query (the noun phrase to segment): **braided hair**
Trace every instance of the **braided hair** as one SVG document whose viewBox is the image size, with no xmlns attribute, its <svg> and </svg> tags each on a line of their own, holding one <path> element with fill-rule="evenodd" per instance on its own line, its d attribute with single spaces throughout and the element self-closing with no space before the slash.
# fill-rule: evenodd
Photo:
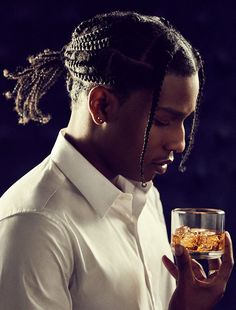
<svg viewBox="0 0 236 310">
<path fill-rule="evenodd" d="M 165 75 L 171 73 L 182 76 L 190 76 L 199 71 L 200 88 L 187 147 L 179 166 L 179 171 L 185 171 L 185 165 L 194 144 L 194 139 L 198 124 L 199 109 L 204 81 L 203 62 L 199 52 L 164 18 L 153 16 L 147 16 L 132 12 L 122 12 L 118 11 L 98 15 L 91 19 L 81 22 L 73 32 L 71 41 L 59 51 L 45 50 L 37 55 L 28 58 L 29 66 L 23 68 L 19 68 L 11 74 L 8 70 L 4 70 L 4 74 L 7 78 L 16 80 L 16 85 L 13 91 L 4 93 L 6 97 L 15 99 L 15 109 L 19 116 L 19 123 L 25 124 L 31 120 L 46 124 L 50 119 L 51 115 L 44 115 L 38 106 L 41 98 L 53 85 L 61 74 L 65 72 L 67 89 L 70 96 L 72 104 L 78 104 L 80 93 L 84 90 L 89 91 L 94 85 L 103 85 L 116 93 L 121 98 L 126 98 L 133 90 L 149 88 L 153 93 L 151 107 L 144 135 L 144 139 L 140 157 L 140 174 L 142 185 L 146 186 L 143 168 L 145 154 L 153 121 Z"/>
</svg>

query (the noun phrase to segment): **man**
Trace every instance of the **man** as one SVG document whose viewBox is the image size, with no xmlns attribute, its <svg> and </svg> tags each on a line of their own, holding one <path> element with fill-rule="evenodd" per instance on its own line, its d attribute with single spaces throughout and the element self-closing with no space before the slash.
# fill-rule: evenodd
<svg viewBox="0 0 236 310">
<path fill-rule="evenodd" d="M 30 67 L 7 76 L 17 79 L 17 86 L 11 95 L 16 100 L 16 109 L 23 124 L 33 119 L 45 123 L 50 119 L 38 110 L 39 99 L 55 81 L 58 74 L 67 69 L 67 87 L 72 100 L 72 113 L 67 127 L 61 131 L 50 155 L 41 163 L 10 188 L 1 198 L 0 213 L 1 254 L 0 259 L 0 290 L 4 297 L 0 299 L 1 309 L 128 309 L 211 309 L 223 293 L 233 265 L 231 242 L 227 234 L 225 254 L 220 267 L 220 261 L 216 261 L 209 268 L 219 271 L 210 278 L 206 278 L 199 264 L 191 260 L 185 249 L 180 246 L 176 248 L 177 267 L 173 264 L 165 226 L 159 194 L 152 181 L 156 175 L 165 173 L 169 164 L 173 161 L 175 153 L 182 153 L 185 148 L 184 120 L 193 113 L 192 139 L 197 124 L 198 110 L 203 82 L 202 65 L 199 53 L 167 22 L 160 18 L 143 16 L 136 13 L 116 12 L 97 16 L 80 24 L 73 34 L 71 42 L 59 53 L 48 50 L 30 59 Z M 193 144 L 191 138 L 186 151 L 187 157 Z"/>
</svg>

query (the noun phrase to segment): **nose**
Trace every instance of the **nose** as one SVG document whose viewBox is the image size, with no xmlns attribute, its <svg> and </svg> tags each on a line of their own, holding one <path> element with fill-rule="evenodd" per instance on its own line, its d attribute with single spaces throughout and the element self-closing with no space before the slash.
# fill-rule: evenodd
<svg viewBox="0 0 236 310">
<path fill-rule="evenodd" d="M 184 151 L 185 147 L 185 129 L 183 123 L 180 127 L 179 125 L 178 128 L 174 128 L 172 132 L 169 137 L 168 141 L 165 146 L 165 148 L 169 151 L 173 151 L 177 153 L 181 153 Z"/>
</svg>

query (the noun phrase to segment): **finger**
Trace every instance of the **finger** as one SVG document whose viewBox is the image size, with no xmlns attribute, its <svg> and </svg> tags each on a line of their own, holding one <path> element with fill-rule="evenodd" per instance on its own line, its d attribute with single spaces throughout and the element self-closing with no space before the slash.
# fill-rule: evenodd
<svg viewBox="0 0 236 310">
<path fill-rule="evenodd" d="M 209 259 L 208 262 L 208 266 L 209 270 L 219 270 L 222 263 L 220 258 L 216 258 L 218 259 Z"/>
<path fill-rule="evenodd" d="M 175 247 L 175 252 L 176 262 L 178 269 L 178 285 L 183 285 L 186 283 L 194 282 L 193 281 L 193 276 L 191 260 L 190 256 L 188 252 L 185 247 L 182 246 L 178 244 Z"/>
<path fill-rule="evenodd" d="M 222 263 L 220 258 L 216 259 L 212 259 L 208 260 L 208 277 L 212 277 L 211 278 L 217 274 L 220 268 Z"/>
<path fill-rule="evenodd" d="M 199 280 L 203 280 L 207 278 L 204 270 L 201 264 L 199 263 L 194 259 L 191 260 L 192 268 L 193 272 L 195 277 Z"/>
<path fill-rule="evenodd" d="M 231 238 L 229 233 L 227 231 L 225 234 L 225 250 L 224 254 L 222 258 L 222 264 L 220 268 L 218 273 L 217 278 L 220 281 L 227 282 L 229 278 L 234 264 L 233 251 Z"/>
<path fill-rule="evenodd" d="M 178 278 L 178 270 L 175 264 L 165 255 L 162 257 L 162 261 L 167 270 L 168 270 L 173 277 L 177 280 Z"/>
</svg>

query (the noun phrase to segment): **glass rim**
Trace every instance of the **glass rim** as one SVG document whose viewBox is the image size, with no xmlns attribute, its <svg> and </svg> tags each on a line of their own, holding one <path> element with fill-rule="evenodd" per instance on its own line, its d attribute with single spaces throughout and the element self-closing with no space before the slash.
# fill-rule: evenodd
<svg viewBox="0 0 236 310">
<path fill-rule="evenodd" d="M 225 214 L 225 211 L 221 210 L 222 209 L 205 208 L 176 208 L 172 210 L 173 214 L 175 212 L 184 214 L 184 213 L 201 214 Z"/>
</svg>

